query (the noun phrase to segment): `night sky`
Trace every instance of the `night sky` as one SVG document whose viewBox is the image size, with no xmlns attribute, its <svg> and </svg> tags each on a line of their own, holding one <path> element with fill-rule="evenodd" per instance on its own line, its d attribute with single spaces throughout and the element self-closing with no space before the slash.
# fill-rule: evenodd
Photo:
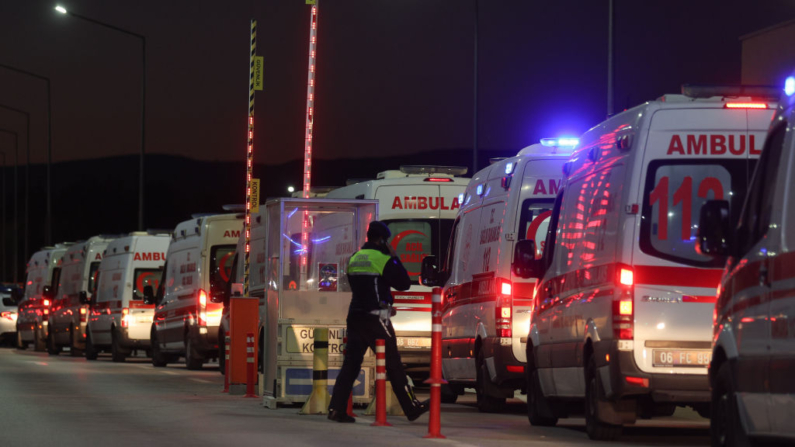
<svg viewBox="0 0 795 447">
<path fill-rule="evenodd" d="M 169 228 L 195 211 L 217 211 L 218 203 L 241 203 L 247 112 L 250 18 L 258 19 L 258 54 L 265 59 L 264 89 L 256 95 L 255 163 L 274 166 L 263 187 L 267 194 L 281 194 L 286 184 L 299 185 L 304 133 L 309 11 L 303 0 L 254 1 L 66 0 L 60 4 L 76 13 L 147 36 L 147 154 L 147 225 Z M 414 164 L 424 164 L 423 153 L 454 153 L 448 164 L 470 165 L 473 140 L 473 86 L 474 0 L 320 0 L 314 153 L 317 160 L 340 159 L 324 178 L 339 185 L 347 178 L 374 176 L 376 172 L 362 172 L 362 166 L 374 167 L 373 157 L 402 157 Z M 140 149 L 141 40 L 55 11 L 55 0 L 0 0 L 0 63 L 49 77 L 52 85 L 54 241 L 86 238 L 99 232 L 134 230 L 137 201 L 137 155 Z M 479 0 L 479 147 L 485 153 L 508 156 L 544 137 L 579 134 L 603 120 L 606 114 L 607 0 L 575 1 Z M 617 111 L 668 93 L 678 93 L 682 83 L 739 83 L 741 57 L 740 36 L 795 17 L 793 0 L 651 1 L 615 0 L 615 106 Z M 45 82 L 0 67 L 0 104 L 30 111 L 32 163 L 46 161 L 47 134 Z M 31 177 L 31 252 L 43 244 L 44 169 L 35 168 Z M 25 119 L 0 107 L 0 128 L 18 132 L 24 149 Z M 0 131 L 0 151 L 12 151 L 13 138 Z M 240 162 L 240 184 L 235 180 L 232 162 Z M 98 166 L 115 166 L 113 172 L 90 171 Z M 225 180 L 212 182 L 223 165 Z M 13 229 L 6 234 L 7 243 L 17 236 Z M 315 163 L 317 172 L 332 163 Z M 364 159 L 357 165 L 344 159 Z"/>
<path fill-rule="evenodd" d="M 148 153 L 176 154 L 203 160 L 243 160 L 248 69 L 248 20 L 259 19 L 259 54 L 265 57 L 265 90 L 257 94 L 256 161 L 275 164 L 302 157 L 309 7 L 300 0 L 258 1 L 66 1 L 62 4 L 77 13 L 146 35 L 148 48 L 147 149 Z M 472 138 L 474 1 L 326 0 L 320 4 L 315 149 L 318 159 L 418 153 L 431 149 L 471 148 Z M 605 117 L 607 1 L 553 1 L 545 2 L 480 0 L 480 107 L 479 146 L 484 149 L 514 151 L 547 136 L 581 133 Z M 54 0 L 1 0 L 0 5 L 0 62 L 51 77 L 53 101 L 53 158 L 57 161 L 135 154 L 139 150 L 140 40 L 53 11 Z M 795 3 L 788 1 L 616 1 L 616 107 L 620 109 L 677 90 L 682 82 L 740 82 L 740 35 L 795 17 Z M 44 162 L 46 138 L 46 95 L 42 82 L 0 68 L 0 103 L 32 111 L 33 162 Z M 0 126 L 23 130 L 23 119 L 0 108 Z"/>
</svg>

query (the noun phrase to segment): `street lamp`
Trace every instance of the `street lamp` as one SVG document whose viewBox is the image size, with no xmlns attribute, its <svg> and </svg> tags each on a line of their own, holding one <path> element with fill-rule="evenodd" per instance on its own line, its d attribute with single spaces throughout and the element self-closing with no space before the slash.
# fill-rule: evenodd
<svg viewBox="0 0 795 447">
<path fill-rule="evenodd" d="M 80 15 L 68 10 L 62 6 L 56 4 L 55 9 L 59 13 L 73 17 L 116 31 L 135 37 L 140 38 L 142 45 L 142 80 L 141 84 L 142 88 L 141 125 L 141 142 L 139 168 L 139 195 L 138 218 L 138 230 L 144 230 L 144 169 L 146 117 L 145 113 L 146 109 L 146 39 L 143 35 L 90 18 Z"/>
<path fill-rule="evenodd" d="M 17 109 L 8 105 L 0 104 L 0 108 L 4 108 L 11 111 L 25 115 L 26 119 L 26 150 L 27 154 L 26 173 L 25 202 L 25 208 L 24 229 L 25 233 L 24 248 L 24 260 L 28 261 L 29 229 L 28 221 L 29 201 L 30 141 L 30 114 L 23 110 Z M 18 144 L 15 150 L 14 169 L 14 234 L 16 235 L 19 230 L 18 217 Z M 14 237 L 14 246 L 13 281 L 18 283 L 18 267 L 19 263 L 18 254 L 18 237 Z"/>
<path fill-rule="evenodd" d="M 50 78 L 1 63 L 0 67 L 46 81 L 47 87 L 48 146 L 47 150 L 46 189 L 45 233 L 45 245 L 51 245 L 52 234 L 51 215 L 51 172 L 52 138 L 51 88 L 50 87 Z M 26 234 L 28 225 L 28 210 L 27 205 L 28 201 L 30 160 L 29 143 L 28 139 L 28 154 L 26 176 L 26 210 L 25 214 Z M 30 137 L 29 128 L 30 117 L 28 113 L 8 107 L 5 108 L 26 114 L 28 118 L 28 129 L 27 136 Z M 26 235 L 26 245 L 25 252 L 27 257 L 28 250 L 27 246 L 28 240 Z"/>
<path fill-rule="evenodd" d="M 287 189 L 289 193 L 293 193 L 295 190 L 296 189 L 292 186 L 288 186 L 288 188 Z"/>
</svg>

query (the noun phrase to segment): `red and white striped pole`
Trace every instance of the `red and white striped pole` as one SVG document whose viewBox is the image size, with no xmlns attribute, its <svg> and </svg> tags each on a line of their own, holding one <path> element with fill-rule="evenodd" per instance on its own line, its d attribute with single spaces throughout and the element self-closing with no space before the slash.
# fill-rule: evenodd
<svg viewBox="0 0 795 447">
<path fill-rule="evenodd" d="M 441 385 L 447 383 L 442 377 L 441 366 L 442 336 L 441 331 L 442 327 L 441 320 L 442 315 L 441 288 L 436 287 L 432 291 L 432 337 L 430 378 L 424 382 L 430 384 L 431 388 L 431 392 L 429 422 L 429 431 L 425 438 L 447 438 L 440 433 Z"/>
<path fill-rule="evenodd" d="M 346 411 L 349 416 L 354 417 L 358 417 L 353 411 L 353 402 L 352 398 L 353 392 L 352 390 L 348 401 L 347 409 Z M 347 354 L 347 336 L 343 336 L 343 358 L 348 355 Z"/>
<path fill-rule="evenodd" d="M 376 339 L 376 410 L 375 421 L 370 426 L 391 426 L 386 419 L 386 382 L 385 347 L 385 341 L 382 339 Z"/>
<path fill-rule="evenodd" d="M 254 338 L 254 333 L 249 332 L 246 337 L 246 341 L 247 349 L 246 347 L 247 361 L 247 374 L 246 393 L 244 397 L 249 398 L 257 397 L 255 393 L 255 384 L 256 368 L 255 361 Z"/>
<path fill-rule="evenodd" d="M 224 386 L 223 393 L 229 393 L 230 365 L 230 332 L 226 330 L 225 335 L 225 357 Z"/>
</svg>

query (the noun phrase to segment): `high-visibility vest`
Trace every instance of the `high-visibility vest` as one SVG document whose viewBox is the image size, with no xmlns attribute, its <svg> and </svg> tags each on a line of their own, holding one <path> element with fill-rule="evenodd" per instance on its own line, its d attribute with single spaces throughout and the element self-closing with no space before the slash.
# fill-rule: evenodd
<svg viewBox="0 0 795 447">
<path fill-rule="evenodd" d="M 371 249 L 362 249 L 354 254 L 350 259 L 347 271 L 348 275 L 378 276 L 382 275 L 385 267 L 391 256 L 380 251 Z"/>
</svg>

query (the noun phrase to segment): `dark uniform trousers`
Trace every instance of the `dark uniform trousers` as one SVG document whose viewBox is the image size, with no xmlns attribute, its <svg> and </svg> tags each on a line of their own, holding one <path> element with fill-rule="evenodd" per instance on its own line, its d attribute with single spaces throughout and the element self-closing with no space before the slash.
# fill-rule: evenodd
<svg viewBox="0 0 795 447">
<path fill-rule="evenodd" d="M 372 349 L 375 354 L 375 343 L 377 339 L 385 339 L 385 353 L 387 377 L 404 412 L 409 415 L 414 409 L 414 397 L 410 393 L 406 376 L 397 347 L 395 333 L 390 320 L 386 320 L 385 325 L 377 315 L 352 311 L 347 318 L 347 349 L 343 364 L 333 389 L 333 393 L 329 408 L 345 414 L 347 408 L 347 404 L 354 382 L 359 375 L 364 356 L 368 348 Z"/>
</svg>

